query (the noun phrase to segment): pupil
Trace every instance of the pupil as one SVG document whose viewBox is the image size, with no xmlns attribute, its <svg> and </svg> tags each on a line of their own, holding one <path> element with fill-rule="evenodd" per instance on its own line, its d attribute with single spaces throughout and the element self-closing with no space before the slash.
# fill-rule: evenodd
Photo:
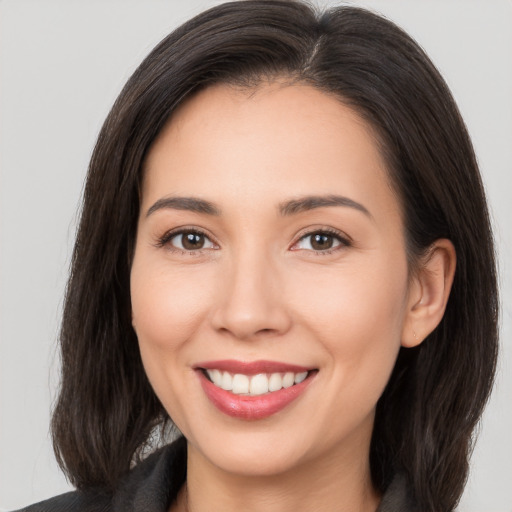
<svg viewBox="0 0 512 512">
<path fill-rule="evenodd" d="M 330 235 L 322 234 L 318 233 L 314 235 L 313 234 L 312 246 L 314 249 L 323 250 L 328 249 L 332 247 L 333 237 Z"/>
<path fill-rule="evenodd" d="M 192 250 L 202 248 L 204 244 L 204 235 L 199 234 L 195 233 L 189 233 L 184 236 L 183 235 L 182 244 L 185 249 Z"/>
</svg>

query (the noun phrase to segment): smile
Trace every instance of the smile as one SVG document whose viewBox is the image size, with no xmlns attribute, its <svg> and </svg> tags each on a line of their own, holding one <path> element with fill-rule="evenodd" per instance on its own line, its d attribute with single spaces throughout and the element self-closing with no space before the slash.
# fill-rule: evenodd
<svg viewBox="0 0 512 512">
<path fill-rule="evenodd" d="M 297 373 L 290 372 L 282 373 L 274 373 L 268 374 L 262 373 L 251 376 L 239 373 L 235 374 L 217 369 L 209 370 L 205 370 L 210 381 L 218 387 L 237 395 L 256 396 L 278 391 L 284 388 L 288 388 L 305 380 L 308 375 L 308 371 Z"/>
<path fill-rule="evenodd" d="M 317 374 L 318 370 L 295 365 L 268 361 L 244 362 L 227 360 L 202 363 L 195 366 L 196 373 L 206 396 L 213 405 L 224 414 L 235 418 L 247 420 L 257 420 L 266 418 L 284 409 L 302 395 Z"/>
</svg>

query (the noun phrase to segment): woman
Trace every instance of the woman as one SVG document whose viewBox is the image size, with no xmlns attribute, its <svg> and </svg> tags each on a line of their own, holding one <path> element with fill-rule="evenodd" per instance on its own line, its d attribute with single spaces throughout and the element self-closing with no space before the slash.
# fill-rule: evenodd
<svg viewBox="0 0 512 512">
<path fill-rule="evenodd" d="M 192 19 L 159 44 L 129 80 L 102 129 L 90 166 L 62 326 L 63 387 L 51 423 L 58 460 L 80 492 L 59 497 L 26 510 L 315 510 L 453 510 L 463 489 L 473 430 L 491 388 L 495 365 L 497 299 L 492 240 L 483 190 L 468 135 L 446 85 L 419 47 L 393 24 L 358 8 L 338 8 L 319 15 L 300 2 L 248 1 L 221 5 Z M 153 438 L 172 421 L 184 435 L 129 470 L 133 461 L 152 448 Z"/>
</svg>

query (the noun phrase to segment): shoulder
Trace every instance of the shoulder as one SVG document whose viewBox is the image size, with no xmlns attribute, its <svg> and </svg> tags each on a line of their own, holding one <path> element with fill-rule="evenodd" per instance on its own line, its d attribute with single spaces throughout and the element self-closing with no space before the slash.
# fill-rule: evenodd
<svg viewBox="0 0 512 512">
<path fill-rule="evenodd" d="M 176 496 L 186 477 L 186 441 L 181 437 L 171 444 L 164 447 L 152 454 L 134 467 L 120 483 L 119 487 L 112 493 L 94 490 L 70 492 L 21 509 L 17 512 L 140 512 L 148 510 L 166 512 Z"/>
<path fill-rule="evenodd" d="M 88 512 L 110 512 L 111 496 L 95 492 L 82 493 L 75 491 L 63 494 L 35 504 L 26 507 L 16 512 L 69 512 L 73 511 Z"/>
</svg>

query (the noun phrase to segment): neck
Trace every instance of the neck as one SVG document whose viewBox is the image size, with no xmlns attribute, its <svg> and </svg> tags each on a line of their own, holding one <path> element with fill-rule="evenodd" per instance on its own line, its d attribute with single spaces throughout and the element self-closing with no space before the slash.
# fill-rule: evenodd
<svg viewBox="0 0 512 512">
<path fill-rule="evenodd" d="M 214 502 L 214 509 L 229 512 L 243 510 L 249 512 L 310 512 L 314 511 L 331 512 L 375 512 L 381 498 L 371 484 L 369 462 L 360 458 L 340 458 L 338 453 L 331 453 L 318 460 L 309 461 L 284 473 L 260 476 L 249 476 L 229 473 L 215 466 L 189 444 L 188 451 L 187 480 L 171 512 L 202 512 L 211 511 Z"/>
</svg>

